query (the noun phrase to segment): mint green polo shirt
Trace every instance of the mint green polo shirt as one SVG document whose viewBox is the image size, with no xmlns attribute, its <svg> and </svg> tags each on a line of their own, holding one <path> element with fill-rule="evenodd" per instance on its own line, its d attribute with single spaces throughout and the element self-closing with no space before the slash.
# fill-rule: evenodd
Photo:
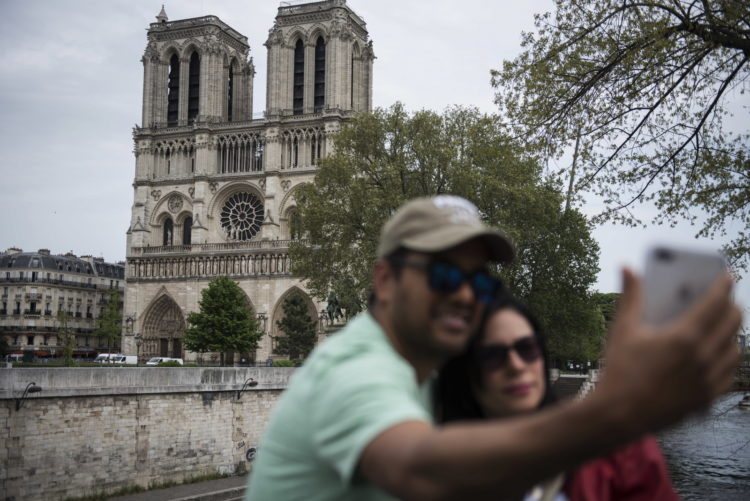
<svg viewBox="0 0 750 501">
<path fill-rule="evenodd" d="M 356 474 L 358 462 L 365 447 L 380 433 L 400 423 L 417 420 L 431 423 L 428 385 L 418 385 L 414 368 L 394 350 L 383 331 L 369 313 L 363 313 L 313 351 L 302 368 L 298 369 L 278 402 L 265 431 L 250 475 L 246 501 L 339 500 L 369 500 L 394 499 Z"/>
</svg>

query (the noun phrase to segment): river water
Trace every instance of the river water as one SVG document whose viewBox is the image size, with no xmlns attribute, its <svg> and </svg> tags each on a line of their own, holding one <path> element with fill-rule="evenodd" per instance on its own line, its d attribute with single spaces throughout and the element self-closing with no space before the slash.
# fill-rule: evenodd
<svg viewBox="0 0 750 501">
<path fill-rule="evenodd" d="M 736 406 L 744 394 L 732 393 L 718 400 L 709 412 L 702 416 L 689 419 L 675 428 L 663 433 L 658 437 L 668 463 L 673 482 L 677 491 L 685 501 L 711 500 L 730 501 L 750 501 L 750 409 L 743 409 Z"/>
</svg>

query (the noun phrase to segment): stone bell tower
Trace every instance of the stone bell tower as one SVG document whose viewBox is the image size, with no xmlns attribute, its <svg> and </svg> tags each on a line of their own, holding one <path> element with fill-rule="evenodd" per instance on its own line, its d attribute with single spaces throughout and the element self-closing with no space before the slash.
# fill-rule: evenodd
<svg viewBox="0 0 750 501">
<path fill-rule="evenodd" d="M 144 66 L 142 124 L 134 128 L 135 158 L 134 200 L 127 240 L 124 353 L 148 356 L 197 357 L 183 348 L 182 339 L 188 313 L 199 309 L 200 292 L 212 278 L 224 274 L 239 283 L 266 334 L 255 353 L 230 354 L 237 359 L 261 361 L 276 357 L 274 337 L 281 335 L 275 322 L 283 317 L 283 304 L 290 292 L 301 293 L 307 299 L 310 315 L 318 319 L 323 305 L 309 296 L 298 278 L 291 275 L 288 251 L 290 243 L 305 234 L 295 223 L 297 187 L 313 180 L 320 159 L 328 155 L 330 138 L 353 113 L 371 110 L 373 52 L 364 21 L 341 0 L 326 0 L 312 3 L 281 4 L 266 44 L 268 51 L 267 109 L 262 117 L 254 118 L 252 101 L 254 69 L 247 38 L 213 15 L 170 21 L 163 7 L 148 30 L 148 41 L 142 60 Z M 326 331 L 321 317 L 320 331 Z"/>
<path fill-rule="evenodd" d="M 273 27 L 265 44 L 268 49 L 267 112 L 269 116 L 291 113 L 297 115 L 321 112 L 326 109 L 353 111 L 367 111 L 371 109 L 372 93 L 372 65 L 374 57 L 365 22 L 346 5 L 345 0 L 330 1 L 280 7 Z"/>
</svg>

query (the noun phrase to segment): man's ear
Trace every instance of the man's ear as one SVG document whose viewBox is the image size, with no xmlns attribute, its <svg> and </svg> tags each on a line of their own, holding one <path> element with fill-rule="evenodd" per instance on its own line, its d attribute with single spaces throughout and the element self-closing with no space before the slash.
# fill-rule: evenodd
<svg viewBox="0 0 750 501">
<path fill-rule="evenodd" d="M 376 305 L 382 305 L 390 302 L 393 294 L 393 287 L 395 280 L 395 276 L 394 271 L 390 263 L 385 260 L 377 260 L 373 269 L 373 291 L 375 292 L 376 300 Z"/>
</svg>

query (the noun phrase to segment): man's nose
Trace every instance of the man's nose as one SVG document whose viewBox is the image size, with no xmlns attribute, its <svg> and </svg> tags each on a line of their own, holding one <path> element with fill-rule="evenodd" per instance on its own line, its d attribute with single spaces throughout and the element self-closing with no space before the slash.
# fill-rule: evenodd
<svg viewBox="0 0 750 501">
<path fill-rule="evenodd" d="M 464 280 L 456 291 L 452 295 L 453 298 L 460 301 L 468 303 L 472 303 L 476 301 L 476 297 L 473 288 L 468 280 Z"/>
</svg>

